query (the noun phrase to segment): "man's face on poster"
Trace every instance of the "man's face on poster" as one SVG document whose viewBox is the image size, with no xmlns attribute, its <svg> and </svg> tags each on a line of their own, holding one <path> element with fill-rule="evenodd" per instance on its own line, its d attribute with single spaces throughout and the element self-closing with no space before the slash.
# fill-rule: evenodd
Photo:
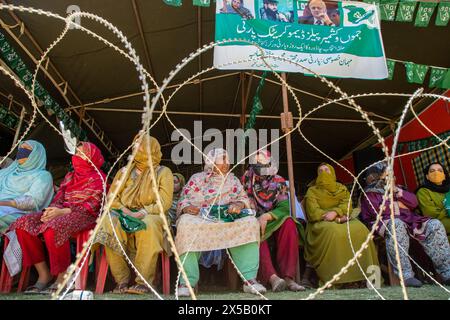
<svg viewBox="0 0 450 320">
<path fill-rule="evenodd" d="M 312 14 L 314 18 L 319 19 L 323 18 L 326 12 L 326 7 L 325 3 L 321 0 L 314 0 L 310 2 L 309 7 Z"/>
<path fill-rule="evenodd" d="M 278 11 L 277 10 L 277 3 L 275 3 L 269 2 L 267 5 L 268 9 L 274 12 Z"/>
<path fill-rule="evenodd" d="M 231 4 L 233 9 L 239 9 L 241 5 L 241 0 L 232 0 L 232 3 Z"/>
</svg>

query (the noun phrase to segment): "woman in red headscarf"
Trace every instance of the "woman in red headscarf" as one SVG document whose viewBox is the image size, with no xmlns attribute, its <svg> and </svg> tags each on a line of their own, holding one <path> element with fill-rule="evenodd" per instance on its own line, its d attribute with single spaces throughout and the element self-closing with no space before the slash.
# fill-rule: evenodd
<svg viewBox="0 0 450 320">
<path fill-rule="evenodd" d="M 15 230 L 22 254 L 22 267 L 36 266 L 39 276 L 38 281 L 26 291 L 30 293 L 39 293 L 45 289 L 53 276 L 57 276 L 56 282 L 50 289 L 55 290 L 58 284 L 62 282 L 64 273 L 71 262 L 71 256 L 69 240 L 80 232 L 91 229 L 95 226 L 101 205 L 104 189 L 102 184 L 106 182 L 104 172 L 99 169 L 105 162 L 100 150 L 94 144 L 87 142 L 80 142 L 76 153 L 72 158 L 73 171 L 67 174 L 50 206 L 42 212 L 31 214 L 19 219 L 11 226 L 10 230 Z M 42 241 L 38 237 L 42 233 L 49 256 L 50 270 L 47 265 Z"/>
</svg>

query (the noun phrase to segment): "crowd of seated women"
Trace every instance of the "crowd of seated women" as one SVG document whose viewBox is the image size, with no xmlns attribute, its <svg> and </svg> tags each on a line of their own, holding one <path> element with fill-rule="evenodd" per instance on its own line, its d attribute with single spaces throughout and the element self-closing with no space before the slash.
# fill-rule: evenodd
<svg viewBox="0 0 450 320">
<path fill-rule="evenodd" d="M 377 236 L 385 239 L 387 258 L 397 276 L 401 272 L 407 286 L 419 287 L 423 283 L 415 277 L 408 254 L 410 239 L 418 240 L 446 285 L 450 285 L 450 216 L 449 201 L 450 179 L 442 164 L 434 163 L 427 168 L 425 182 L 414 194 L 398 186 L 394 187 L 394 202 L 384 201 L 387 171 L 383 162 L 367 170 L 365 191 L 360 197 L 359 215 L 355 216 L 348 189 L 337 181 L 334 167 L 325 163 L 318 165 L 316 178 L 310 183 L 303 201 L 306 221 L 301 222 L 291 215 L 287 181 L 278 174 L 278 167 L 267 150 L 259 151 L 240 179 L 231 172 L 229 156 L 225 149 L 215 148 L 206 155 L 204 169 L 188 179 L 160 164 L 162 157 L 160 144 L 154 136 L 142 135 L 132 164 L 119 170 L 110 186 L 105 180 L 106 176 L 101 169 L 104 159 L 98 147 L 88 142 L 80 142 L 71 160 L 71 170 L 58 187 L 54 186 L 52 176 L 46 169 L 46 151 L 40 142 L 29 140 L 22 142 L 18 149 L 16 159 L 0 170 L 0 231 L 9 241 L 2 258 L 11 276 L 18 275 L 23 268 L 34 266 L 38 275 L 37 281 L 26 289 L 26 293 L 53 293 L 64 279 L 64 275 L 71 262 L 70 240 L 80 233 L 96 226 L 104 194 L 108 191 L 111 219 L 104 219 L 95 236 L 93 250 L 102 246 L 115 283 L 114 293 L 147 294 L 157 272 L 158 255 L 163 251 L 170 252 L 166 239 L 161 212 L 167 217 L 175 238 L 175 245 L 187 277 L 179 277 L 178 296 L 189 296 L 188 284 L 195 289 L 200 279 L 199 264 L 218 264 L 228 253 L 243 283 L 243 292 L 263 295 L 269 286 L 272 291 L 303 291 L 308 282 L 296 283 L 301 248 L 308 267 L 315 271 L 320 284 L 324 284 L 343 268 L 348 270 L 332 282 L 335 288 L 353 288 L 366 286 L 366 274 L 371 266 L 379 266 L 377 249 L 372 239 L 366 240 L 373 227 Z M 365 241 L 366 246 L 353 265 L 347 265 Z M 128 258 L 139 272 L 131 279 L 133 273 Z M 377 215 L 381 211 L 381 217 L 376 225 Z M 397 253 L 401 268 L 397 268 Z"/>
</svg>

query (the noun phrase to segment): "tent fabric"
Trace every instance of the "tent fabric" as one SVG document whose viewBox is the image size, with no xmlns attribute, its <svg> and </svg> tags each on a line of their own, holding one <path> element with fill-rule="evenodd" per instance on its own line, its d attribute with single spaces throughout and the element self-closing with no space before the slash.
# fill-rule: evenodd
<svg viewBox="0 0 450 320">
<path fill-rule="evenodd" d="M 120 29 L 131 42 L 141 60 L 159 84 L 181 60 L 202 45 L 214 41 L 214 7 L 200 8 L 187 4 L 178 8 L 167 6 L 161 1 L 135 0 L 140 16 L 146 44 L 141 39 L 132 1 L 88 0 L 66 0 L 52 1 L 22 0 L 13 3 L 51 11 L 65 16 L 69 6 L 75 4 L 83 11 L 94 13 L 108 20 Z M 132 63 L 109 47 L 80 31 L 73 29 L 50 53 L 51 60 L 82 102 L 86 104 L 104 99 L 137 93 L 141 91 L 137 73 Z M 412 25 L 393 22 L 382 22 L 382 33 L 387 57 L 416 63 L 450 67 L 449 41 L 440 41 L 448 36 L 448 29 L 431 25 L 419 30 Z M 240 77 L 236 75 L 203 82 L 201 93 L 199 85 L 189 85 L 182 88 L 173 98 L 168 107 L 169 111 L 237 114 L 241 113 L 241 94 L 238 90 Z M 351 123 L 332 121 L 305 121 L 301 127 L 303 134 L 322 151 L 338 160 L 366 139 L 373 135 L 366 123 Z M 120 112 L 88 111 L 118 149 L 125 150 L 141 126 L 141 112 Z M 406 82 L 406 75 L 398 65 L 394 80 L 375 81 L 352 79 L 329 79 L 347 93 L 384 92 L 412 93 L 420 86 Z M 313 178 L 316 165 L 325 159 L 323 155 L 306 143 L 298 133 L 293 133 L 292 138 L 296 187 L 300 184 L 302 188 Z M 38 44 L 44 49 L 55 40 L 64 28 L 63 22 L 48 17 L 16 12 Z M 203 129 L 214 128 L 221 130 L 240 127 L 240 119 L 236 117 L 218 117 L 191 115 L 169 115 L 177 127 L 192 130 L 194 120 L 203 120 Z M 400 115 L 407 97 L 385 97 L 357 99 L 365 111 L 377 113 L 388 119 L 394 119 Z M 39 118 L 37 127 L 32 130 L 31 138 L 41 140 L 50 152 L 50 161 L 69 161 L 64 151 L 62 138 L 58 138 L 53 130 Z M 162 146 L 164 164 L 177 171 L 191 170 L 191 166 L 175 166 L 170 160 L 173 143 L 170 138 L 174 128 L 164 118 L 152 130 L 152 135 L 158 138 Z M 337 94 L 317 79 L 299 74 L 288 74 L 288 82 L 296 88 L 327 98 L 336 98 Z M 279 115 L 283 110 L 280 86 L 267 82 L 260 97 L 263 105 L 262 115 Z M 330 119 L 362 119 L 356 111 L 333 104 L 310 115 Z M 143 108 L 142 95 L 104 103 L 89 107 L 115 109 L 139 110 Z M 31 110 L 29 100 L 5 76 L 0 75 L 1 92 L 9 93 Z M 121 47 L 120 41 L 104 26 L 82 17 L 81 24 Z M 47 78 L 41 72 L 38 78 L 63 107 L 73 107 L 80 104 L 72 97 L 69 106 Z M 325 101 L 297 91 L 303 114 Z M 172 84 L 179 83 L 200 70 L 197 58 L 178 74 Z M 267 128 L 280 128 L 279 120 L 257 118 L 256 129 Z M 287 176 L 284 141 L 280 146 L 281 175 Z M 202 56 L 201 69 L 212 66 L 213 52 L 209 51 Z M 33 66 L 32 61 L 13 39 L 9 39 L 29 65 Z M 15 25 L 14 21 L 8 12 L 2 10 L 0 17 L 7 25 Z M 37 53 L 29 39 L 24 34 L 20 40 L 37 57 Z M 214 70 L 201 77 L 221 76 L 231 72 Z M 256 78 L 252 82 L 252 88 L 246 112 L 251 108 L 251 99 L 258 82 Z M 293 100 L 289 98 L 290 110 L 294 116 L 300 116 Z M 197 32 L 199 9 L 201 13 L 201 30 L 199 39 Z M 0 136 L 12 136 L 13 132 L 0 128 Z M 430 103 L 432 99 L 424 99 L 417 108 L 422 108 Z M 88 137 L 98 144 L 93 134 L 87 129 Z M 148 49 L 150 63 L 146 59 L 145 44 Z M 383 129 L 387 124 L 377 123 L 378 128 Z M 274 76 L 269 73 L 268 80 L 275 80 Z M 0 103 L 6 103 L 5 99 L 0 96 Z M 174 90 L 167 90 L 165 97 Z M 259 77 L 262 72 L 255 72 Z"/>
</svg>

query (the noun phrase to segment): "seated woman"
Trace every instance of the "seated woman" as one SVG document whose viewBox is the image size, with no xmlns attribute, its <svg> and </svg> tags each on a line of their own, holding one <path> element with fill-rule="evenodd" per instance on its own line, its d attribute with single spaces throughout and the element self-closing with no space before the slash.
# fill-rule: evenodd
<svg viewBox="0 0 450 320">
<path fill-rule="evenodd" d="M 118 172 L 111 186 L 110 196 L 118 186 L 119 181 L 123 175 L 125 180 L 111 207 L 112 227 L 108 216 L 103 222 L 94 242 L 104 244 L 108 264 L 117 285 L 113 292 L 118 293 L 144 294 L 149 292 L 149 288 L 145 285 L 145 281 L 152 284 L 155 276 L 159 253 L 163 250 L 163 219 L 159 216 L 160 208 L 157 203 L 157 198 L 153 186 L 158 190 L 163 211 L 166 215 L 171 205 L 173 193 L 173 176 L 170 169 L 160 165 L 162 156 L 160 144 L 155 138 L 145 134 L 142 139 L 132 165 L 128 173 L 124 167 Z M 121 247 L 125 250 L 139 272 L 145 280 L 137 275 L 135 280 L 136 284 L 129 288 L 130 276 L 130 270 L 123 254 Z M 149 161 L 150 156 L 157 181 L 153 182 Z M 115 237 L 113 227 L 120 241 L 120 245 Z"/>
<path fill-rule="evenodd" d="M 413 287 L 418 287 L 422 286 L 422 282 L 414 277 L 414 273 L 408 256 L 409 244 L 410 242 L 409 237 L 416 239 L 423 247 L 425 252 L 431 259 L 438 273 L 440 273 L 444 279 L 446 284 L 450 284 L 450 249 L 448 240 L 442 223 L 438 220 L 416 214 L 413 210 L 419 205 L 414 194 L 395 186 L 394 195 L 394 201 L 395 229 L 397 241 L 399 246 L 400 262 L 406 286 Z M 365 188 L 366 196 L 362 195 L 361 206 L 361 217 L 363 221 L 371 227 L 373 226 L 376 216 L 380 209 L 385 191 L 387 172 L 385 164 L 381 164 L 371 168 L 367 174 L 372 178 L 374 182 Z M 388 198 L 385 202 L 385 208 L 382 212 L 382 220 L 377 227 L 377 233 L 386 239 L 386 249 L 388 259 L 393 268 L 395 275 L 399 275 L 397 264 L 394 239 L 391 231 L 392 227 L 390 204 Z"/>
<path fill-rule="evenodd" d="M 278 168 L 273 162 L 269 151 L 265 150 L 257 153 L 255 157 L 255 164 L 251 164 L 242 178 L 242 182 L 253 207 L 257 211 L 257 215 L 261 225 L 262 241 L 260 248 L 260 266 L 259 273 L 263 284 L 271 283 L 272 291 L 283 291 L 287 288 L 291 291 L 301 291 L 306 289 L 294 281 L 296 275 L 299 256 L 299 230 L 303 239 L 304 233 L 303 226 L 295 219 L 291 218 L 290 211 L 289 196 L 285 179 L 278 175 L 277 176 Z M 279 276 L 273 264 L 269 247 L 269 240 L 274 240 L 277 249 L 276 260 L 280 276 Z"/>
<path fill-rule="evenodd" d="M 450 240 L 450 218 L 444 205 L 445 196 L 450 190 L 450 179 L 443 166 L 439 163 L 434 163 L 425 168 L 425 180 L 424 185 L 420 186 L 416 194 L 419 204 L 419 208 L 423 215 L 440 220 L 446 231 L 448 239 Z"/>
<path fill-rule="evenodd" d="M 71 263 L 70 239 L 83 231 L 92 229 L 96 223 L 101 204 L 103 192 L 103 182 L 105 175 L 100 169 L 104 162 L 101 152 L 94 144 L 87 142 L 80 142 L 76 153 L 72 158 L 73 172 L 69 172 L 65 177 L 55 197 L 49 206 L 43 211 L 24 216 L 11 225 L 11 230 L 15 230 L 22 254 L 22 265 L 27 268 L 34 265 L 39 275 L 37 282 L 26 291 L 30 293 L 38 293 L 47 287 L 53 276 L 57 276 L 56 282 L 48 289 L 53 292 L 63 280 L 64 273 Z M 50 265 L 50 271 L 47 265 L 43 244 L 39 237 L 42 233 L 48 253 Z M 95 166 L 88 162 L 87 157 Z"/>
<path fill-rule="evenodd" d="M 306 229 L 305 259 L 314 267 L 321 282 L 326 282 L 342 269 L 354 255 L 349 240 L 350 236 L 354 250 L 359 250 L 366 239 L 369 232 L 365 226 L 357 219 L 352 219 L 346 212 L 352 212 L 350 201 L 350 194 L 345 186 L 337 182 L 334 169 L 331 165 L 323 163 L 318 167 L 317 178 L 311 184 L 305 196 L 307 217 L 308 221 Z M 334 284 L 344 284 L 340 287 L 354 287 L 366 279 L 358 265 L 354 263 Z M 357 260 L 365 273 L 372 264 L 378 266 L 377 252 L 374 244 L 371 239 L 368 247 Z M 348 227 L 351 233 L 348 234 Z"/>
<path fill-rule="evenodd" d="M 260 229 L 257 219 L 252 216 L 243 217 L 227 223 L 212 221 L 202 218 L 201 212 L 211 213 L 216 205 L 223 206 L 228 206 L 228 213 L 232 215 L 240 214 L 243 209 L 250 208 L 249 200 L 239 180 L 229 170 L 229 158 L 227 153 L 224 149 L 216 148 L 209 152 L 205 161 L 204 171 L 193 175 L 184 188 L 178 206 L 178 214 L 176 242 L 176 246 L 191 286 L 195 287 L 199 279 L 199 270 L 198 261 L 201 252 L 228 248 L 235 264 L 245 280 L 243 290 L 247 293 L 263 293 L 267 290 L 256 281 L 259 264 L 259 251 Z M 181 276 L 178 291 L 179 296 L 189 296 L 189 292 L 183 278 Z"/>
<path fill-rule="evenodd" d="M 169 209 L 169 213 L 168 214 L 169 218 L 169 222 L 172 227 L 172 230 L 174 230 L 176 224 L 177 214 L 176 212 L 179 199 L 180 199 L 182 189 L 186 183 L 186 179 L 185 178 L 182 174 L 178 173 L 173 173 L 173 179 L 174 185 L 173 198 L 171 206 Z"/>
<path fill-rule="evenodd" d="M 52 176 L 49 172 L 45 170 L 46 164 L 46 151 L 42 144 L 33 140 L 28 140 L 19 145 L 16 160 L 5 169 L 0 170 L 0 233 L 4 233 L 15 220 L 28 213 L 42 210 L 49 205 L 53 196 L 53 181 Z"/>
</svg>

